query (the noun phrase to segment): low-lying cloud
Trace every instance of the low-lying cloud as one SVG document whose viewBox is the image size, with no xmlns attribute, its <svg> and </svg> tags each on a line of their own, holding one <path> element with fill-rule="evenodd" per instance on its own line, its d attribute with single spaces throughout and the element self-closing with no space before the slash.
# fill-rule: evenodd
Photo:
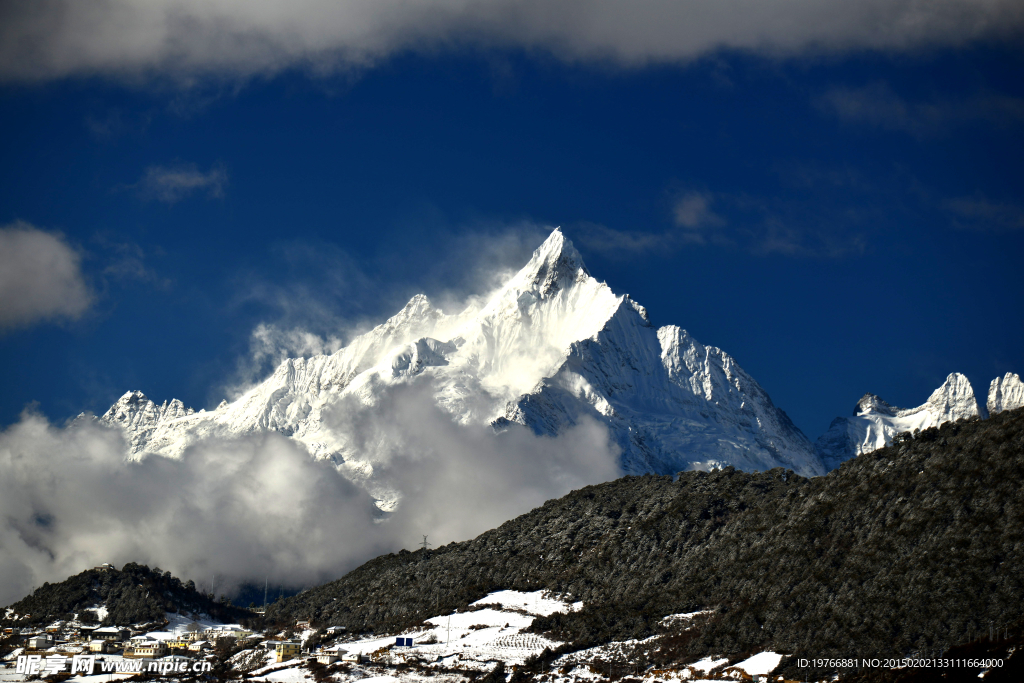
<svg viewBox="0 0 1024 683">
<path fill-rule="evenodd" d="M 299 588 L 335 578 L 380 553 L 415 547 L 423 533 L 435 544 L 466 539 L 572 489 L 617 477 L 616 455 L 603 425 L 585 421 L 554 438 L 536 436 L 521 427 L 497 434 L 487 426 L 460 426 L 428 399 L 429 389 L 420 384 L 393 389 L 377 406 L 346 418 L 355 438 L 376 437 L 371 453 L 380 482 L 404 492 L 400 506 L 385 519 L 366 491 L 339 474 L 330 462 L 313 460 L 301 445 L 276 433 L 204 440 L 190 448 L 179 461 L 151 455 L 138 463 L 126 462 L 124 436 L 116 429 L 83 417 L 63 429 L 30 412 L 0 434 L 0 521 L 0 606 L 16 601 L 45 581 L 55 582 L 104 562 L 139 562 L 167 569 L 179 576 L 209 583 L 215 575 L 225 593 L 241 583 L 264 581 Z"/>
<path fill-rule="evenodd" d="M 163 2 L 40 0 L 29 3 L 4 3 L 0 12 L 0 79 L 17 82 L 97 74 L 137 81 L 159 75 L 188 83 L 206 75 L 245 77 L 274 74 L 297 66 L 318 74 L 365 67 L 398 52 L 459 48 L 510 48 L 545 52 L 567 61 L 595 61 L 629 66 L 658 62 L 685 62 L 724 48 L 783 57 L 808 52 L 831 53 L 857 49 L 902 50 L 934 46 L 955 46 L 978 40 L 1018 37 L 1024 22 L 1024 7 L 1015 0 L 938 0 L 924 3 L 913 0 L 855 0 L 839 3 L 822 0 L 785 0 L 770 3 L 745 0 L 639 0 L 627 3 L 610 0 L 441 0 L 425 3 L 408 0 L 296 0 L 290 3 L 174 0 Z"/>
<path fill-rule="evenodd" d="M 84 278 L 81 268 L 81 256 L 60 234 L 41 230 L 23 221 L 19 221 L 0 228 L 0 330 L 25 326 L 47 319 L 76 319 L 92 305 L 93 295 Z"/>
</svg>

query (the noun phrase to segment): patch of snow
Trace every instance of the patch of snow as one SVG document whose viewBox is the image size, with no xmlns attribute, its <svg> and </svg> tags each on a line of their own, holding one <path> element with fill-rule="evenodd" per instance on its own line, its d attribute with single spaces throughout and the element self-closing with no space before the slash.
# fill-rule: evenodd
<svg viewBox="0 0 1024 683">
<path fill-rule="evenodd" d="M 661 624 L 668 625 L 681 620 L 689 621 L 700 615 L 709 614 L 713 613 L 713 610 L 702 610 L 693 612 L 668 615 L 661 619 Z"/>
<path fill-rule="evenodd" d="M 489 594 L 485 598 L 472 602 L 470 606 L 498 604 L 507 609 L 521 610 L 539 616 L 548 616 L 555 613 L 562 613 L 582 609 L 583 602 L 569 603 L 545 591 L 524 592 L 512 590 L 504 590 Z"/>
<path fill-rule="evenodd" d="M 706 673 L 719 666 L 728 662 L 728 658 L 721 658 L 717 659 L 713 656 L 709 656 L 689 665 L 693 669 L 702 671 Z"/>
<path fill-rule="evenodd" d="M 294 667 L 290 667 L 273 671 L 264 675 L 256 677 L 252 677 L 247 680 L 255 681 L 265 681 L 277 683 L 298 683 L 311 678 L 309 672 Z"/>
<path fill-rule="evenodd" d="M 242 627 L 237 624 L 224 624 L 214 620 L 205 615 L 201 615 L 197 620 L 183 615 L 179 613 L 167 613 L 166 616 L 169 622 L 166 628 L 172 633 L 179 634 L 185 631 L 187 626 L 194 622 L 203 630 L 228 626 Z"/>
<path fill-rule="evenodd" d="M 737 668 L 741 669 L 752 676 L 769 674 L 778 667 L 784 655 L 768 651 L 756 654 L 745 660 L 734 665 Z"/>
<path fill-rule="evenodd" d="M 121 680 L 138 676 L 138 674 L 132 673 L 118 673 L 114 673 L 96 674 L 92 675 L 80 676 L 73 678 L 74 683 L 108 683 L 114 680 Z"/>
</svg>

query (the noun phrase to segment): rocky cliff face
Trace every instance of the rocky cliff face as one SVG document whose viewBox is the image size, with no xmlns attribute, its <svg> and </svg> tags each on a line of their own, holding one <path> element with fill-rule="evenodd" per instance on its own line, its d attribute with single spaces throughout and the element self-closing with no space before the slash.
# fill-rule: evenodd
<svg viewBox="0 0 1024 683">
<path fill-rule="evenodd" d="M 1024 386 L 1018 374 L 1007 372 L 1003 378 L 994 378 L 990 384 L 987 401 L 987 411 L 991 414 L 1014 409 L 1024 406 Z"/>
</svg>

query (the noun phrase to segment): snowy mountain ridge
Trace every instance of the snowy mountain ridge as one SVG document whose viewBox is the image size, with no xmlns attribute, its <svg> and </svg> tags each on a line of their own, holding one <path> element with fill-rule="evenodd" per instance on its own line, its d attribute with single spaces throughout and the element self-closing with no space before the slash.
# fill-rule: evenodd
<svg viewBox="0 0 1024 683">
<path fill-rule="evenodd" d="M 849 458 L 878 449 L 891 442 L 896 434 L 935 427 L 947 422 L 978 417 L 1024 406 L 1024 385 L 1017 374 L 1008 373 L 1003 377 L 991 381 L 986 407 L 978 405 L 974 391 L 967 377 L 959 373 L 951 373 L 939 388 L 933 392 L 925 403 L 915 408 L 901 409 L 892 406 L 874 394 L 865 394 L 858 402 L 851 417 L 836 417 L 827 432 L 818 439 L 815 446 L 820 458 L 830 471 Z"/>
<path fill-rule="evenodd" d="M 505 429 L 521 424 L 542 435 L 554 435 L 587 416 L 605 424 L 620 450 L 623 471 L 667 473 L 732 465 L 745 470 L 785 466 L 807 476 L 825 473 L 812 445 L 749 374 L 721 349 L 702 345 L 677 326 L 653 327 L 644 308 L 591 276 L 573 244 L 556 229 L 538 249 L 528 263 L 491 296 L 454 315 L 445 314 L 422 295 L 414 296 L 400 312 L 334 354 L 284 360 L 269 377 L 234 401 L 210 411 L 192 412 L 176 401 L 158 407 L 138 392 L 128 392 L 100 418 L 125 429 L 134 459 L 153 454 L 179 458 L 188 447 L 208 437 L 275 431 L 300 441 L 316 457 L 332 459 L 346 474 L 372 484 L 373 466 L 388 454 L 360 452 L 330 416 L 339 404 L 373 407 L 389 389 L 429 380 L 435 404 L 460 424 Z"/>
<path fill-rule="evenodd" d="M 627 473 L 663 473 L 733 466 L 750 472 L 781 466 L 809 476 L 824 474 L 847 458 L 881 447 L 897 433 L 982 414 L 966 376 L 955 373 L 919 407 L 903 411 L 868 393 L 859 401 L 852 418 L 838 418 L 813 445 L 749 374 L 720 348 L 703 345 L 678 326 L 654 327 L 644 307 L 593 278 L 573 244 L 556 229 L 518 272 L 488 298 L 476 299 L 458 314 L 446 314 L 419 293 L 401 311 L 335 353 L 284 360 L 269 377 L 236 399 L 211 411 L 194 412 L 175 400 L 158 407 L 138 392 L 127 392 L 100 419 L 124 428 L 133 460 L 153 454 L 179 458 L 189 447 L 208 438 L 273 431 L 296 439 L 316 458 L 330 459 L 343 473 L 366 486 L 388 508 L 401 496 L 373 475 L 400 447 L 387 433 L 374 440 L 354 438 L 349 417 L 374 410 L 391 391 L 428 385 L 430 401 L 462 426 L 502 430 L 525 426 L 538 435 L 554 436 L 588 418 L 605 425 L 619 451 L 621 469 Z M 1015 374 L 993 381 L 989 394 L 990 411 L 1024 405 L 1024 388 Z"/>
</svg>

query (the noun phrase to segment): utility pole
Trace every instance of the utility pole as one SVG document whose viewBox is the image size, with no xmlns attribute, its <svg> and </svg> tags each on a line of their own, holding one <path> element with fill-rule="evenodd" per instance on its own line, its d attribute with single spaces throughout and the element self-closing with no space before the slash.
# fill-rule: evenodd
<svg viewBox="0 0 1024 683">
<path fill-rule="evenodd" d="M 422 535 L 423 540 L 422 542 L 418 544 L 422 547 L 424 551 L 428 550 L 428 549 L 431 544 L 427 540 L 427 535 Z"/>
</svg>

